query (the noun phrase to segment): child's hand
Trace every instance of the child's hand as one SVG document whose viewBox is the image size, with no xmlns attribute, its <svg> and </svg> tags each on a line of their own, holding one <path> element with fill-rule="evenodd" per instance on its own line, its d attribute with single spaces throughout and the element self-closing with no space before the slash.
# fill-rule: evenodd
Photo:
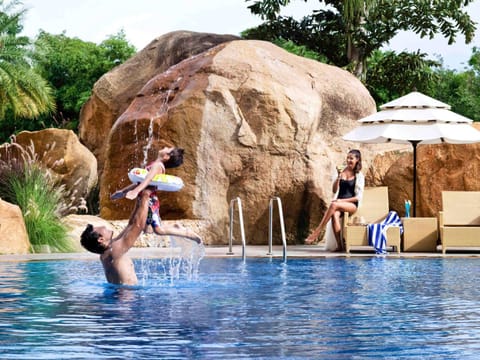
<svg viewBox="0 0 480 360">
<path fill-rule="evenodd" d="M 128 192 L 127 193 L 125 197 L 130 200 L 133 200 L 137 198 L 138 194 L 138 192 L 134 190 L 132 190 Z"/>
</svg>

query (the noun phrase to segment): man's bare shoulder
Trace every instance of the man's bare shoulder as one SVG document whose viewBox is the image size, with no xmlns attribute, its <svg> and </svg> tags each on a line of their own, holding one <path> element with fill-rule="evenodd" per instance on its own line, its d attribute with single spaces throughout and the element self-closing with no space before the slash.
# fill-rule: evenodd
<svg viewBox="0 0 480 360">
<path fill-rule="evenodd" d="M 114 251 L 109 254 L 104 254 L 104 256 L 101 256 L 101 260 L 104 270 L 105 275 L 108 282 L 113 284 L 128 285 L 136 285 L 138 282 L 135 272 L 132 259 L 125 253 L 121 254 L 119 253 L 114 256 Z"/>
<path fill-rule="evenodd" d="M 133 229 L 131 224 L 129 224 L 122 232 L 121 234 L 114 239 L 113 240 L 111 245 L 110 252 L 108 255 L 112 260 L 117 259 L 123 256 L 130 248 L 130 247 L 126 245 L 126 238 L 129 236 Z"/>
</svg>

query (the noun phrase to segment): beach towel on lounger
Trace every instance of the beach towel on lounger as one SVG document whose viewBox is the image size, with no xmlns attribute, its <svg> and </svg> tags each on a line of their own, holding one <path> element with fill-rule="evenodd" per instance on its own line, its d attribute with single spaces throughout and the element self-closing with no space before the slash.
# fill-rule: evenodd
<svg viewBox="0 0 480 360">
<path fill-rule="evenodd" d="M 369 242 L 369 245 L 373 246 L 377 254 L 386 254 L 387 239 L 386 235 L 387 229 L 391 226 L 400 226 L 400 233 L 403 233 L 403 226 L 400 218 L 395 211 L 390 211 L 385 219 L 381 223 L 375 224 L 367 224 L 367 234 Z"/>
</svg>

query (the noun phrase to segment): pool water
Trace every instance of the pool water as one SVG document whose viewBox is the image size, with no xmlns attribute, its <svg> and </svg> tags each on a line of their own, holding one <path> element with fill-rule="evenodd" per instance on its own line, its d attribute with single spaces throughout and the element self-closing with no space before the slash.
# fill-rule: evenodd
<svg viewBox="0 0 480 360">
<path fill-rule="evenodd" d="M 248 259 L 244 262 L 237 258 L 216 259 L 204 258 L 194 276 L 177 273 L 174 277 L 169 269 L 172 263 L 164 259 L 136 260 L 135 266 L 141 278 L 141 285 L 133 288 L 106 285 L 100 261 L 76 261 L 0 262 L 0 359 L 349 359 L 382 358 L 475 359 L 480 351 L 480 289 L 478 282 L 480 263 L 478 259 L 393 259 L 376 257 L 356 259 L 289 259 L 287 263 L 273 259 Z"/>
</svg>

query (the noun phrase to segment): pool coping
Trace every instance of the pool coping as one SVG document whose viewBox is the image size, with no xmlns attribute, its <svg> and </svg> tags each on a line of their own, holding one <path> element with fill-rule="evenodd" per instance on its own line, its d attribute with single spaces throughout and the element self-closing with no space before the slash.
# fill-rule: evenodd
<svg viewBox="0 0 480 360">
<path fill-rule="evenodd" d="M 480 248 L 470 249 L 460 248 L 453 252 L 449 252 L 444 256 L 439 248 L 436 252 L 402 252 L 400 253 L 390 252 L 386 255 L 377 255 L 367 248 L 352 252 L 348 255 L 342 251 L 338 253 L 325 251 L 323 246 L 315 245 L 295 245 L 288 246 L 286 254 L 287 258 L 329 258 L 348 257 L 352 258 L 367 257 L 406 258 L 449 258 L 456 257 L 463 258 L 467 257 L 472 258 L 480 258 Z M 98 255 L 92 253 L 86 252 L 68 253 L 51 253 L 0 255 L 0 261 L 29 261 L 52 260 L 98 260 Z M 262 245 L 251 245 L 245 247 L 245 258 L 283 258 L 283 246 L 272 246 L 272 254 L 268 254 L 268 246 Z M 163 247 L 161 248 L 145 247 L 141 248 L 136 247 L 131 249 L 128 253 L 132 258 L 163 258 L 171 256 L 175 249 Z M 227 246 L 205 246 L 205 257 L 210 258 L 215 258 L 242 257 L 242 246 L 233 246 L 231 255 L 229 252 L 230 248 Z"/>
</svg>

